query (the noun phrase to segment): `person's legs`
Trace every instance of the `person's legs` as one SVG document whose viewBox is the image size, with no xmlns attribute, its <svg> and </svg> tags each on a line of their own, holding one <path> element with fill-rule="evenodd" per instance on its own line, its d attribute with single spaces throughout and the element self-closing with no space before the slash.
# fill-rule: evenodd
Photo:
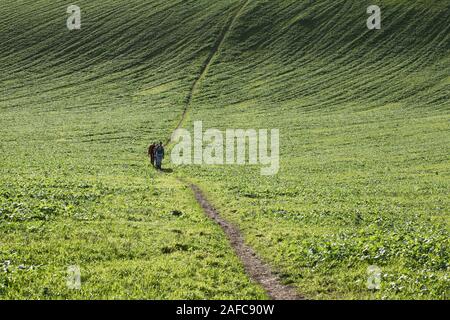
<svg viewBox="0 0 450 320">
<path fill-rule="evenodd" d="M 161 170 L 161 164 L 162 158 L 157 156 L 156 159 L 156 168 L 160 170 Z"/>
</svg>

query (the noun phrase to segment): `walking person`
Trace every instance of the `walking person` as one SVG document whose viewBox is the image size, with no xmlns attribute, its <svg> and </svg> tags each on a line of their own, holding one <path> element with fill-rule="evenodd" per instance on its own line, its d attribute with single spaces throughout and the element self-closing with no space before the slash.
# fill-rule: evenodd
<svg viewBox="0 0 450 320">
<path fill-rule="evenodd" d="M 157 145 L 156 143 L 152 143 L 148 148 L 148 156 L 150 157 L 150 161 L 153 166 L 155 166 L 155 150 Z"/>
<path fill-rule="evenodd" d="M 160 142 L 156 147 L 154 153 L 155 153 L 156 167 L 158 170 L 162 170 L 161 164 L 162 166 L 162 161 L 164 158 L 164 153 L 165 151 L 162 142 Z"/>
</svg>

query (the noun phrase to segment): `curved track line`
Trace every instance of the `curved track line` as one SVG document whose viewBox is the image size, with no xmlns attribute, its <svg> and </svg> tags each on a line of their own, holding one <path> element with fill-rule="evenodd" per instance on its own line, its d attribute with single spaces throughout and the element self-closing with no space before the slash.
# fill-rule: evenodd
<svg viewBox="0 0 450 320">
<path fill-rule="evenodd" d="M 176 127 L 175 130 L 181 128 L 185 120 L 192 103 L 194 93 L 196 92 L 198 86 L 207 73 L 208 70 L 218 52 L 219 52 L 225 41 L 227 36 L 231 30 L 234 24 L 243 10 L 250 1 L 251 0 L 246 0 L 241 4 L 235 12 L 233 16 L 226 25 L 221 32 L 219 36 L 213 46 L 207 58 L 202 65 L 200 71 L 198 75 L 195 79 L 189 91 L 188 95 L 185 100 L 185 106 L 181 118 Z M 166 145 L 168 145 L 172 142 L 171 137 L 167 140 Z"/>
</svg>

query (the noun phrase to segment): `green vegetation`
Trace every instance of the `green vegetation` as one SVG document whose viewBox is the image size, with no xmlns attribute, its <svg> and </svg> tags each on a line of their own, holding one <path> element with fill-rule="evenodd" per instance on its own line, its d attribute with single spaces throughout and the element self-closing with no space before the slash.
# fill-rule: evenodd
<svg viewBox="0 0 450 320">
<path fill-rule="evenodd" d="M 172 167 L 173 173 L 159 174 L 150 169 L 145 152 L 150 141 L 166 140 L 180 119 L 189 91 L 218 39 L 242 2 L 235 0 L 223 1 L 131 0 L 77 1 L 82 10 L 82 30 L 69 32 L 65 25 L 66 1 L 27 1 L 0 3 L 0 84 L 0 299 L 131 298 L 168 299 L 179 298 L 266 298 L 262 289 L 248 278 L 219 227 L 205 217 L 187 186 L 175 179 L 179 176 L 199 184 L 224 217 L 239 225 L 248 243 L 290 283 L 309 298 L 449 299 L 450 290 L 449 209 L 450 31 L 450 4 L 447 0 L 423 1 L 380 0 L 376 1 L 250 1 L 235 19 L 201 81 L 197 84 L 184 126 L 189 129 L 197 119 L 209 128 L 280 128 L 281 138 L 281 164 L 278 176 L 260 177 L 258 166 Z M 367 5 L 378 4 L 382 9 L 382 30 L 366 30 Z M 69 290 L 66 286 L 66 270 L 69 265 L 79 265 L 82 273 L 82 290 Z M 367 266 L 376 265 L 382 269 L 381 291 L 367 290 Z"/>
</svg>

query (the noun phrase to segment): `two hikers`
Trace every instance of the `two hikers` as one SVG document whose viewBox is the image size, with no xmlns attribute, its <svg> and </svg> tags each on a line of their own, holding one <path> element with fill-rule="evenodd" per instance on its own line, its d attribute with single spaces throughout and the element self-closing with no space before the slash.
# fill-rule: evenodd
<svg viewBox="0 0 450 320">
<path fill-rule="evenodd" d="M 150 160 L 153 166 L 160 170 L 162 169 L 161 165 L 165 155 L 165 151 L 162 142 L 159 142 L 159 144 L 154 143 L 149 146 L 148 150 L 148 154 L 150 158 Z"/>
</svg>

